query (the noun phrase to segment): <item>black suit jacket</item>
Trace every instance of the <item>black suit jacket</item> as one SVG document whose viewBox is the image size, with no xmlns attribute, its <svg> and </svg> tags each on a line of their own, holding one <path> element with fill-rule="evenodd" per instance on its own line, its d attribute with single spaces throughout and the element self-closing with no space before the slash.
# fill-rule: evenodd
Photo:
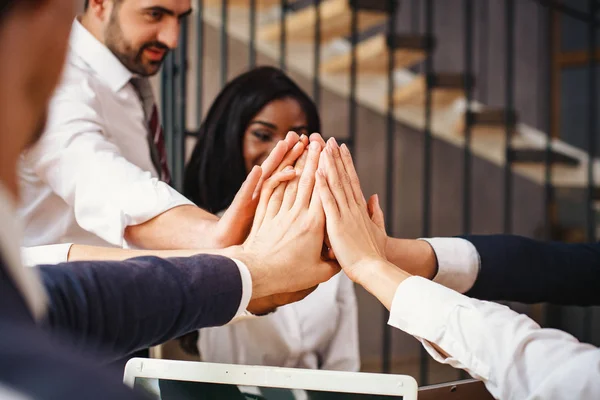
<svg viewBox="0 0 600 400">
<path fill-rule="evenodd" d="M 37 399 L 123 399 L 138 398 L 98 366 L 98 360 L 107 361 L 122 357 L 134 351 L 154 345 L 198 328 L 226 324 L 235 314 L 241 301 L 242 285 L 238 268 L 232 260 L 223 257 L 206 255 L 183 259 L 164 260 L 152 257 L 145 257 L 122 262 L 79 262 L 40 267 L 40 273 L 50 299 L 47 317 L 41 326 L 35 324 L 20 294 L 7 274 L 0 259 L 0 384 Z"/>
<path fill-rule="evenodd" d="M 561 305 L 578 305 L 583 306 L 600 305 L 600 243 L 588 244 L 569 244 L 553 242 L 542 242 L 519 236 L 503 235 L 479 236 L 475 235 L 462 237 L 474 245 L 480 256 L 480 270 L 475 284 L 465 295 L 484 300 L 501 300 L 528 303 L 546 302 Z"/>
</svg>

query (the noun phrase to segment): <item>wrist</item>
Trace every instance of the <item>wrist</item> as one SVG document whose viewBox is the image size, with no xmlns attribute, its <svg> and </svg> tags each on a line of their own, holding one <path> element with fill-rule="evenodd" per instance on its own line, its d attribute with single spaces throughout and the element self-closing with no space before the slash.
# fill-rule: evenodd
<svg viewBox="0 0 600 400">
<path fill-rule="evenodd" d="M 241 245 L 227 247 L 221 254 L 227 257 L 236 259 L 243 263 L 248 268 L 252 281 L 252 294 L 251 299 L 256 299 L 266 297 L 272 293 L 268 293 L 268 288 L 265 283 L 266 281 L 266 271 L 262 267 L 263 263 L 258 260 L 260 259 Z"/>
<path fill-rule="evenodd" d="M 377 260 L 372 263 L 366 273 L 357 282 L 373 295 L 389 310 L 391 306 L 395 293 L 399 285 L 412 275 L 385 260 Z"/>
</svg>

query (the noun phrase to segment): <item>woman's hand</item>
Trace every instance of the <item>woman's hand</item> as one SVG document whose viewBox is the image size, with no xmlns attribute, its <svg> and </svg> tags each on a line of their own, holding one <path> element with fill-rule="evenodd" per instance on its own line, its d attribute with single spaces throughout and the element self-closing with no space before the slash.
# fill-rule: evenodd
<svg viewBox="0 0 600 400">
<path fill-rule="evenodd" d="M 383 214 L 376 200 L 370 200 L 370 206 L 374 219 L 369 216 L 368 209 L 349 151 L 345 145 L 340 149 L 332 138 L 322 152 L 316 178 L 317 186 L 326 216 L 326 224 L 330 242 L 338 261 L 348 276 L 355 282 L 360 281 L 361 277 L 373 262 L 385 260 L 385 245 L 387 238 L 384 227 Z"/>
</svg>

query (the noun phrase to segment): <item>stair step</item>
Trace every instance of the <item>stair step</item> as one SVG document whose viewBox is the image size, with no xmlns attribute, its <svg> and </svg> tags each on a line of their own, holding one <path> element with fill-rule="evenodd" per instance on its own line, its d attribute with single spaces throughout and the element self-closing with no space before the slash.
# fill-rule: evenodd
<svg viewBox="0 0 600 400">
<path fill-rule="evenodd" d="M 353 8 L 358 10 L 358 30 L 362 31 L 387 20 L 389 0 L 371 0 L 367 1 L 351 0 L 323 0 L 320 5 L 321 27 L 321 41 L 326 42 L 350 34 Z M 316 21 L 316 7 L 313 5 L 289 14 L 286 18 L 286 35 L 289 41 L 313 41 Z M 278 21 L 262 26 L 257 33 L 260 40 L 271 41 L 279 40 L 281 32 L 280 22 Z"/>
<path fill-rule="evenodd" d="M 465 82 L 474 87 L 475 80 L 473 76 L 468 77 L 464 74 L 454 73 L 436 73 L 430 75 L 427 80 L 425 75 L 419 75 L 409 83 L 395 89 L 394 94 L 394 104 L 397 106 L 413 106 L 424 107 L 427 86 L 431 87 L 432 91 L 432 108 L 439 108 L 447 107 L 460 98 L 464 96 Z"/>
<path fill-rule="evenodd" d="M 506 109 L 500 108 L 488 108 L 475 111 L 470 111 L 468 117 L 471 121 L 471 130 L 473 134 L 477 135 L 506 132 L 506 120 L 507 114 Z M 508 112 L 508 120 L 513 134 L 515 134 L 518 120 L 518 114 L 513 110 Z M 459 119 L 456 125 L 456 133 L 463 134 L 465 130 L 465 119 L 463 114 L 463 117 Z"/>
<path fill-rule="evenodd" d="M 546 149 L 525 149 L 509 149 L 508 157 L 513 163 L 532 164 L 544 164 L 546 161 Z M 552 165 L 558 164 L 575 167 L 579 165 L 579 160 L 566 154 L 557 152 L 552 150 L 550 154 L 550 160 Z"/>
<path fill-rule="evenodd" d="M 386 73 L 388 69 L 389 55 L 392 41 L 394 45 L 394 64 L 395 68 L 407 68 L 420 62 L 426 57 L 428 51 L 433 48 L 434 42 L 432 39 L 425 36 L 409 35 L 396 35 L 393 39 L 389 36 L 382 33 L 359 43 L 356 48 L 357 69 L 359 73 L 372 73 L 377 74 Z M 341 73 L 350 71 L 352 58 L 351 51 L 333 57 L 329 59 L 322 64 L 322 72 L 327 73 Z"/>
</svg>

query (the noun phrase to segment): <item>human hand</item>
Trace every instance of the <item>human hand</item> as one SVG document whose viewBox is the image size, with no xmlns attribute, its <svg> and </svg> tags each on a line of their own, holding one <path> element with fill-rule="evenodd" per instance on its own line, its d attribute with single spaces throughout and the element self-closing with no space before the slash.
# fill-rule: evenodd
<svg viewBox="0 0 600 400">
<path fill-rule="evenodd" d="M 217 246 L 224 247 L 241 244 L 246 238 L 252 226 L 252 222 L 258 205 L 260 192 L 264 182 L 274 174 L 282 171 L 286 166 L 293 165 L 302 154 L 308 142 L 308 138 L 304 134 L 300 138 L 295 132 L 289 132 L 285 139 L 279 142 L 268 156 L 259 169 L 255 168 L 251 171 L 246 180 L 236 195 L 232 203 L 223 216 L 216 224 L 215 236 L 217 240 Z M 291 180 L 294 175 L 288 174 Z"/>
<path fill-rule="evenodd" d="M 257 316 L 263 316 L 275 311 L 278 307 L 302 300 L 314 291 L 319 286 L 314 286 L 314 287 L 291 293 L 281 293 L 251 300 L 247 308 L 248 311 Z"/>
<path fill-rule="evenodd" d="M 348 276 L 355 282 L 360 281 L 362 275 L 370 263 L 385 260 L 385 242 L 381 239 L 385 233 L 383 226 L 383 215 L 377 201 L 370 201 L 376 223 L 369 217 L 366 204 L 348 147 L 343 144 L 341 150 L 337 145 L 334 139 L 330 139 L 322 153 L 316 177 L 317 186 L 326 216 L 326 225 L 333 251 L 337 256 L 338 261 Z"/>
<path fill-rule="evenodd" d="M 323 261 L 320 256 L 324 233 L 325 219 L 320 197 L 316 194 L 314 186 L 320 151 L 320 146 L 312 143 L 308 150 L 295 167 L 302 170 L 301 175 L 288 183 L 280 183 L 267 180 L 261 194 L 252 230 L 248 238 L 240 248 L 238 255 L 234 255 L 248 266 L 253 279 L 253 298 L 260 298 L 276 294 L 300 292 L 312 288 L 336 274 L 339 270 L 337 263 Z M 290 299 L 297 298 L 291 295 Z"/>
</svg>

